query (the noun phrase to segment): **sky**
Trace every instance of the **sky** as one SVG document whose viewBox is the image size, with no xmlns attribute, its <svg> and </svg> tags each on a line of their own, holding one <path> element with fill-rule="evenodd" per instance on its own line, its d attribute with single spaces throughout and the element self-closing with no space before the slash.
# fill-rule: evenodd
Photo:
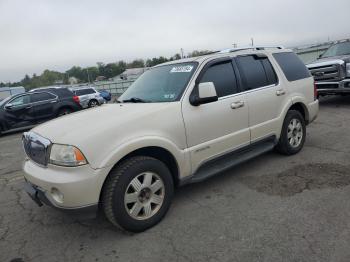
<svg viewBox="0 0 350 262">
<path fill-rule="evenodd" d="M 317 43 L 335 39 L 350 38 L 349 12 L 350 8 L 349 0 L 223 0 L 179 0 L 175 1 L 157 0 L 138 1 L 134 0 L 120 1 L 116 0 L 0 0 L 0 82 L 19 81 L 27 74 L 41 74 L 44 69 L 66 71 L 74 65 L 81 66 L 92 66 L 99 62 L 108 63 L 120 60 L 130 61 L 137 58 L 145 59 L 160 56 L 170 57 L 184 48 L 185 54 L 195 50 L 217 50 L 232 47 L 233 42 L 240 46 L 247 46 L 254 37 L 254 45 L 271 45 L 296 46 L 311 43 Z"/>
</svg>

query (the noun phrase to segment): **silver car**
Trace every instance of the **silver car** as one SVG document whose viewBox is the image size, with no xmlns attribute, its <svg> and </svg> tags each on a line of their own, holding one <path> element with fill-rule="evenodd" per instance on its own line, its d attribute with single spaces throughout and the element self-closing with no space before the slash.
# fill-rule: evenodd
<svg viewBox="0 0 350 262">
<path fill-rule="evenodd" d="M 101 105 L 101 104 L 105 103 L 105 100 L 95 88 L 86 86 L 88 87 L 82 87 L 72 88 L 71 90 L 75 95 L 79 97 L 80 105 L 84 108 L 89 108 Z"/>
</svg>

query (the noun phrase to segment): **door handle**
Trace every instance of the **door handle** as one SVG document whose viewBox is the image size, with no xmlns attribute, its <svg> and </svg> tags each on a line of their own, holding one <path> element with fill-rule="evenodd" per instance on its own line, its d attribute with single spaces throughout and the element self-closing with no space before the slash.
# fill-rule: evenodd
<svg viewBox="0 0 350 262">
<path fill-rule="evenodd" d="M 33 107 L 30 105 L 25 107 L 27 109 L 29 109 Z"/>
<path fill-rule="evenodd" d="M 231 109 L 236 109 L 240 108 L 244 106 L 244 101 L 238 101 L 231 104 Z"/>
<path fill-rule="evenodd" d="M 53 101 L 49 102 L 51 103 L 56 103 L 58 101 L 55 100 Z"/>
<path fill-rule="evenodd" d="M 276 93 L 277 96 L 281 96 L 285 94 L 285 90 L 281 89 L 279 90 L 277 90 Z"/>
</svg>

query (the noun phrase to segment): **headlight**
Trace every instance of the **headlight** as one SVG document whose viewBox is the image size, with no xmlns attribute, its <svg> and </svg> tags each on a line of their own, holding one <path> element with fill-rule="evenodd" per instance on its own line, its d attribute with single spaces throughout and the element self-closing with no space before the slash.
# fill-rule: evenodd
<svg viewBox="0 0 350 262">
<path fill-rule="evenodd" d="M 349 77 L 350 77 L 350 62 L 346 63 L 346 76 Z"/>
<path fill-rule="evenodd" d="M 53 144 L 51 148 L 50 157 L 50 163 L 53 164 L 63 166 L 68 166 L 72 167 L 79 166 L 87 164 L 87 161 L 85 157 L 79 149 L 73 146 L 69 145 Z"/>
</svg>

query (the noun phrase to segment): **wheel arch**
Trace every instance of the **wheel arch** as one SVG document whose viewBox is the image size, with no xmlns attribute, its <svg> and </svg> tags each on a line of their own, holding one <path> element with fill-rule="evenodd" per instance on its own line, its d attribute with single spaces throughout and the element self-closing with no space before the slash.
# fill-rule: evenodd
<svg viewBox="0 0 350 262">
<path fill-rule="evenodd" d="M 143 147 L 135 150 L 126 155 L 117 162 L 115 166 L 116 166 L 120 163 L 131 157 L 138 156 L 148 156 L 159 160 L 165 164 L 169 169 L 172 175 L 174 182 L 175 185 L 177 185 L 179 181 L 179 167 L 175 157 L 168 150 L 158 146 L 149 146 L 147 147 Z"/>
<path fill-rule="evenodd" d="M 173 180 L 175 186 L 178 186 L 180 181 L 180 169 L 179 164 L 177 160 L 173 154 L 168 150 L 163 147 L 157 146 L 144 146 L 146 147 L 141 147 L 134 150 L 128 153 L 119 159 L 110 169 L 107 175 L 104 179 L 100 192 L 99 198 L 101 203 L 101 199 L 105 186 L 105 184 L 110 174 L 111 170 L 115 168 L 119 165 L 124 161 L 132 157 L 137 156 L 147 156 L 152 157 L 159 160 L 165 164 L 169 169 L 171 173 Z"/>
<path fill-rule="evenodd" d="M 306 124 L 308 124 L 310 119 L 309 116 L 309 112 L 307 107 L 304 101 L 298 100 L 300 99 L 296 100 L 293 99 L 292 104 L 289 108 L 288 111 L 291 110 L 295 110 L 299 112 L 300 112 L 304 119 Z"/>
<path fill-rule="evenodd" d="M 61 110 L 66 109 L 70 109 L 73 113 L 75 111 L 73 107 L 69 105 L 62 105 L 58 107 L 56 111 L 56 114 L 58 114 Z"/>
</svg>

